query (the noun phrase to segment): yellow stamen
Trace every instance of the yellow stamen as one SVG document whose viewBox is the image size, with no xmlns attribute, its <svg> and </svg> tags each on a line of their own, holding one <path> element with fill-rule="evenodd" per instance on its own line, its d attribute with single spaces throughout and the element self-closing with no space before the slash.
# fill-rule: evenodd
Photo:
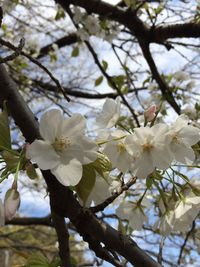
<svg viewBox="0 0 200 267">
<path fill-rule="evenodd" d="M 52 145 L 57 152 L 62 152 L 66 149 L 71 145 L 71 142 L 69 138 L 65 137 L 66 138 L 60 137 L 62 138 L 57 139 L 59 138 L 56 138 L 54 143 Z"/>
<path fill-rule="evenodd" d="M 149 143 L 146 143 L 142 145 L 143 151 L 149 152 L 154 146 L 153 145 Z"/>
<path fill-rule="evenodd" d="M 117 145 L 117 151 L 120 153 L 122 153 L 126 151 L 126 149 L 125 145 L 121 142 L 120 141 Z"/>
</svg>

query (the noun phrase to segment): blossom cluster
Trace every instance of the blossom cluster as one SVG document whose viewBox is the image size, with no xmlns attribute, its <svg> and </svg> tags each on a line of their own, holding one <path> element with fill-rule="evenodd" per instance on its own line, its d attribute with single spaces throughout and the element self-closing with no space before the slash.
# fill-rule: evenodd
<svg viewBox="0 0 200 267">
<path fill-rule="evenodd" d="M 145 178 L 152 173 L 153 173 L 156 168 L 164 170 L 170 166 L 173 160 L 186 164 L 191 164 L 195 159 L 195 155 L 191 146 L 197 143 L 200 139 L 200 129 L 194 126 L 188 125 L 189 121 L 188 117 L 183 114 L 177 118 L 175 122 L 170 125 L 163 123 L 155 124 L 151 127 L 147 125 L 144 127 L 134 128 L 132 132 L 128 132 L 123 130 L 111 132 L 102 151 L 108 156 L 114 167 L 117 168 L 123 173 L 130 171 L 139 178 Z M 104 104 L 100 124 L 98 118 L 97 123 L 110 128 L 116 125 L 120 117 L 120 104 L 118 99 L 116 101 L 108 99 Z M 153 119 L 155 115 L 155 108 L 152 108 L 144 113 L 148 121 Z"/>
<path fill-rule="evenodd" d="M 90 206 L 93 202 L 96 206 L 101 203 L 115 192 L 121 187 L 121 180 L 111 178 L 110 170 L 118 170 L 123 176 L 128 172 L 140 179 L 152 179 L 156 171 L 165 170 L 170 167 L 173 162 L 180 162 L 187 165 L 192 163 L 195 159 L 195 155 L 192 146 L 200 140 L 200 129 L 189 124 L 189 120 L 187 116 L 182 114 L 176 120 L 169 125 L 165 123 L 155 123 L 158 112 L 156 105 L 152 106 L 144 112 L 144 126 L 140 127 L 127 128 L 123 123 L 121 115 L 121 105 L 119 96 L 116 100 L 108 99 L 104 103 L 102 111 L 96 119 L 100 134 L 97 134 L 96 140 L 90 138 L 86 136 L 86 119 L 80 114 L 74 114 L 68 118 L 64 117 L 60 110 L 54 109 L 50 110 L 43 114 L 40 120 L 40 133 L 43 140 L 36 140 L 26 148 L 26 156 L 42 170 L 50 170 L 61 184 L 65 186 L 71 186 L 80 188 L 84 174 L 84 166 L 88 166 L 89 173 L 86 173 L 91 177 L 91 181 L 88 181 L 89 187 L 83 190 L 87 191 L 87 197 L 83 199 L 79 196 L 80 201 L 85 205 Z M 160 219 L 155 223 L 154 228 L 159 228 L 161 234 L 166 235 L 171 231 L 186 230 L 190 223 L 187 218 L 194 219 L 200 210 L 200 197 L 195 195 L 192 191 L 184 195 L 181 191 L 179 198 L 169 206 L 170 200 L 162 196 L 160 203 L 162 202 L 162 206 Z M 145 211 L 149 206 L 143 195 L 140 200 L 135 202 L 129 201 L 122 201 L 117 210 L 118 217 L 128 220 L 131 228 L 139 230 L 147 219 Z M 104 166 L 98 165 L 99 154 L 103 158 Z M 112 164 L 112 168 L 105 166 Z M 104 133 L 102 136 L 102 129 Z"/>
<path fill-rule="evenodd" d="M 94 35 L 95 36 L 100 37 L 109 42 L 113 42 L 111 41 L 116 37 L 119 32 L 119 31 L 116 26 L 111 24 L 110 22 L 108 25 L 108 22 L 104 23 L 100 23 L 99 19 L 96 17 L 92 15 L 88 15 L 81 10 L 80 8 L 76 7 L 74 7 L 74 14 L 73 19 L 76 24 L 80 24 L 83 26 L 78 29 L 77 33 L 82 41 L 85 41 L 89 39 L 90 35 Z"/>
</svg>

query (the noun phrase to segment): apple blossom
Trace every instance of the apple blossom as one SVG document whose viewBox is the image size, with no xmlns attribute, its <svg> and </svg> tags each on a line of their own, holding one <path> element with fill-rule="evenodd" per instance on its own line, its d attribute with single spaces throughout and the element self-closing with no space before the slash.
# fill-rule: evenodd
<svg viewBox="0 0 200 267">
<path fill-rule="evenodd" d="M 133 230 L 141 230 L 144 222 L 147 222 L 147 218 L 143 210 L 144 206 L 140 204 L 132 202 L 128 202 L 122 202 L 119 206 L 116 211 L 116 213 L 119 218 L 128 220 L 129 224 Z"/>
<path fill-rule="evenodd" d="M 66 118 L 62 115 L 60 110 L 52 109 L 43 114 L 40 121 L 40 133 L 44 140 L 36 140 L 28 146 L 26 153 L 27 158 L 38 164 L 39 168 L 43 170 L 51 170 L 60 183 L 66 186 L 73 186 L 79 183 L 82 176 L 82 164 L 87 164 L 96 160 L 97 156 L 97 147 L 96 143 L 85 136 L 84 133 L 86 125 L 85 118 L 79 114 L 73 114 L 71 118 Z"/>
<path fill-rule="evenodd" d="M 120 116 L 120 97 L 117 97 L 116 100 L 111 99 L 107 98 L 103 106 L 103 109 L 100 115 L 99 116 L 96 120 L 97 124 L 104 128 L 110 128 L 114 126 L 117 122 Z"/>
<path fill-rule="evenodd" d="M 188 125 L 189 120 L 187 116 L 183 114 L 182 113 L 177 119 L 171 126 L 167 134 L 168 134 L 171 140 L 169 146 L 170 144 L 170 148 L 173 153 L 176 160 L 185 164 L 191 164 L 195 159 L 195 155 L 191 146 L 197 143 L 200 139 L 200 129 L 197 128 L 190 125 Z"/>
<path fill-rule="evenodd" d="M 5 215 L 5 219 L 10 221 L 15 215 L 17 210 L 18 210 L 20 203 L 20 197 L 19 193 L 16 189 L 12 188 L 6 192 L 4 203 Z"/>
<path fill-rule="evenodd" d="M 126 142 L 128 151 L 132 156 L 133 160 L 133 164 L 132 168 L 135 175 L 139 178 L 145 178 L 154 171 L 156 167 L 160 169 L 165 169 L 170 166 L 173 159 L 173 155 L 169 148 L 169 139 L 166 134 L 168 126 L 160 123 L 155 125 L 152 127 L 144 127 L 136 128 L 134 133 L 126 137 Z"/>
<path fill-rule="evenodd" d="M 5 225 L 5 215 L 4 208 L 1 198 L 0 200 L 0 227 Z"/>
</svg>

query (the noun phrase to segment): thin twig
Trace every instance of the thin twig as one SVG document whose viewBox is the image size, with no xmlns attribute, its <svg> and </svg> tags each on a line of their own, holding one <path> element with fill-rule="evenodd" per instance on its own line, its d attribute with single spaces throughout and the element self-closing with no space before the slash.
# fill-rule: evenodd
<svg viewBox="0 0 200 267">
<path fill-rule="evenodd" d="M 25 44 L 25 39 L 24 38 L 20 39 L 20 41 L 18 47 L 15 47 L 15 48 L 14 52 L 10 55 L 7 56 L 3 58 L 0 58 L 0 64 L 5 63 L 9 61 L 13 60 L 19 56 L 20 55 Z"/>
<path fill-rule="evenodd" d="M 135 183 L 137 178 L 136 177 L 132 177 L 127 183 L 122 186 L 121 187 L 121 188 L 110 197 L 108 198 L 102 203 L 94 207 L 91 207 L 90 210 L 94 213 L 96 213 L 102 211 L 110 204 L 120 195 L 125 191 L 126 191 Z"/>
<path fill-rule="evenodd" d="M 180 249 L 180 251 L 178 259 L 177 264 L 180 265 L 183 253 L 188 240 L 191 234 L 195 228 L 195 224 L 196 226 L 195 221 L 195 219 L 192 224 L 192 225 L 191 229 L 187 232 L 185 239 Z"/>
<path fill-rule="evenodd" d="M 56 85 L 58 89 L 63 95 L 65 99 L 66 99 L 69 103 L 70 99 L 66 94 L 65 91 L 58 80 L 45 66 L 36 59 L 34 58 L 29 54 L 21 50 L 20 52 L 19 48 L 13 45 L 9 42 L 2 39 L 0 39 L 0 44 L 1 44 L 15 51 L 18 55 L 22 55 L 29 59 L 32 62 L 48 74 L 49 78 L 50 76 L 51 80 L 53 80 Z"/>
</svg>

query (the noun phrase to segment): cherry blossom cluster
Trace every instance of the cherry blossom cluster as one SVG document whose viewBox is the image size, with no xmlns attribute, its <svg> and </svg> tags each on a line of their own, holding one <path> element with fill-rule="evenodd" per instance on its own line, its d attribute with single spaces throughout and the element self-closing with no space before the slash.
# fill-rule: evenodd
<svg viewBox="0 0 200 267">
<path fill-rule="evenodd" d="M 189 124 L 189 120 L 187 116 L 183 114 L 179 116 L 176 120 L 169 125 L 165 123 L 156 123 L 156 118 L 159 112 L 154 104 L 144 112 L 144 126 L 129 128 L 122 124 L 121 105 L 119 96 L 116 100 L 108 99 L 104 103 L 102 111 L 96 118 L 96 123 L 99 132 L 95 140 L 86 136 L 86 119 L 80 114 L 74 114 L 68 118 L 64 117 L 59 109 L 54 109 L 50 110 L 43 114 L 40 120 L 40 133 L 43 140 L 36 140 L 26 148 L 26 156 L 42 170 L 49 170 L 53 173 L 60 183 L 66 186 L 78 186 L 82 178 L 84 166 L 91 166 L 98 161 L 99 156 L 106 158 L 105 162 L 111 162 L 112 168 L 110 169 L 104 166 L 104 170 L 95 169 L 95 179 L 94 183 L 90 189 L 89 195 L 83 204 L 89 207 L 93 202 L 96 206 L 101 203 L 115 192 L 121 187 L 121 180 L 114 178 L 109 171 L 117 170 L 123 175 L 130 173 L 140 179 L 151 179 L 156 172 L 164 171 L 170 167 L 172 163 L 179 162 L 187 165 L 192 164 L 195 159 L 195 155 L 192 146 L 196 144 L 200 139 L 200 129 Z M 186 230 L 190 224 L 187 218 L 194 219 L 200 210 L 200 197 L 191 190 L 183 192 L 179 192 L 176 201 L 172 201 L 166 196 L 160 195 L 159 206 L 161 216 L 154 226 L 155 229 L 159 227 L 161 234 L 166 235 L 173 231 L 178 230 L 178 224 L 181 231 Z M 147 219 L 145 211 L 149 206 L 149 201 L 143 196 L 137 201 L 122 201 L 116 211 L 119 218 L 128 220 L 130 228 L 139 230 Z"/>
<path fill-rule="evenodd" d="M 77 33 L 82 41 L 85 41 L 89 39 L 90 35 L 93 35 L 102 38 L 107 41 L 110 42 L 118 35 L 119 31 L 116 26 L 110 22 L 108 23 L 107 21 L 103 23 L 100 22 L 98 18 L 92 15 L 88 15 L 85 13 L 79 8 L 75 6 L 74 9 L 74 14 L 73 19 L 75 23 L 83 26 L 78 29 Z"/>
<path fill-rule="evenodd" d="M 200 138 L 200 129 L 194 126 L 188 125 L 189 121 L 188 117 L 183 114 L 177 118 L 175 122 L 170 125 L 163 123 L 159 123 L 152 126 L 147 125 L 142 127 L 136 128 L 128 132 L 123 130 L 111 131 L 108 136 L 104 146 L 103 151 L 108 157 L 112 163 L 113 167 L 117 168 L 122 172 L 132 171 L 134 175 L 140 178 L 145 178 L 153 172 L 157 168 L 163 170 L 169 167 L 173 160 L 186 164 L 191 164 L 195 159 L 195 155 L 191 146 L 197 143 Z M 120 105 L 119 98 L 115 101 L 111 99 L 107 99 L 103 107 L 102 115 L 96 120 L 100 125 L 110 129 L 117 124 L 120 117 Z M 151 121 L 155 116 L 155 106 L 153 106 L 144 113 L 147 121 Z"/>
</svg>

